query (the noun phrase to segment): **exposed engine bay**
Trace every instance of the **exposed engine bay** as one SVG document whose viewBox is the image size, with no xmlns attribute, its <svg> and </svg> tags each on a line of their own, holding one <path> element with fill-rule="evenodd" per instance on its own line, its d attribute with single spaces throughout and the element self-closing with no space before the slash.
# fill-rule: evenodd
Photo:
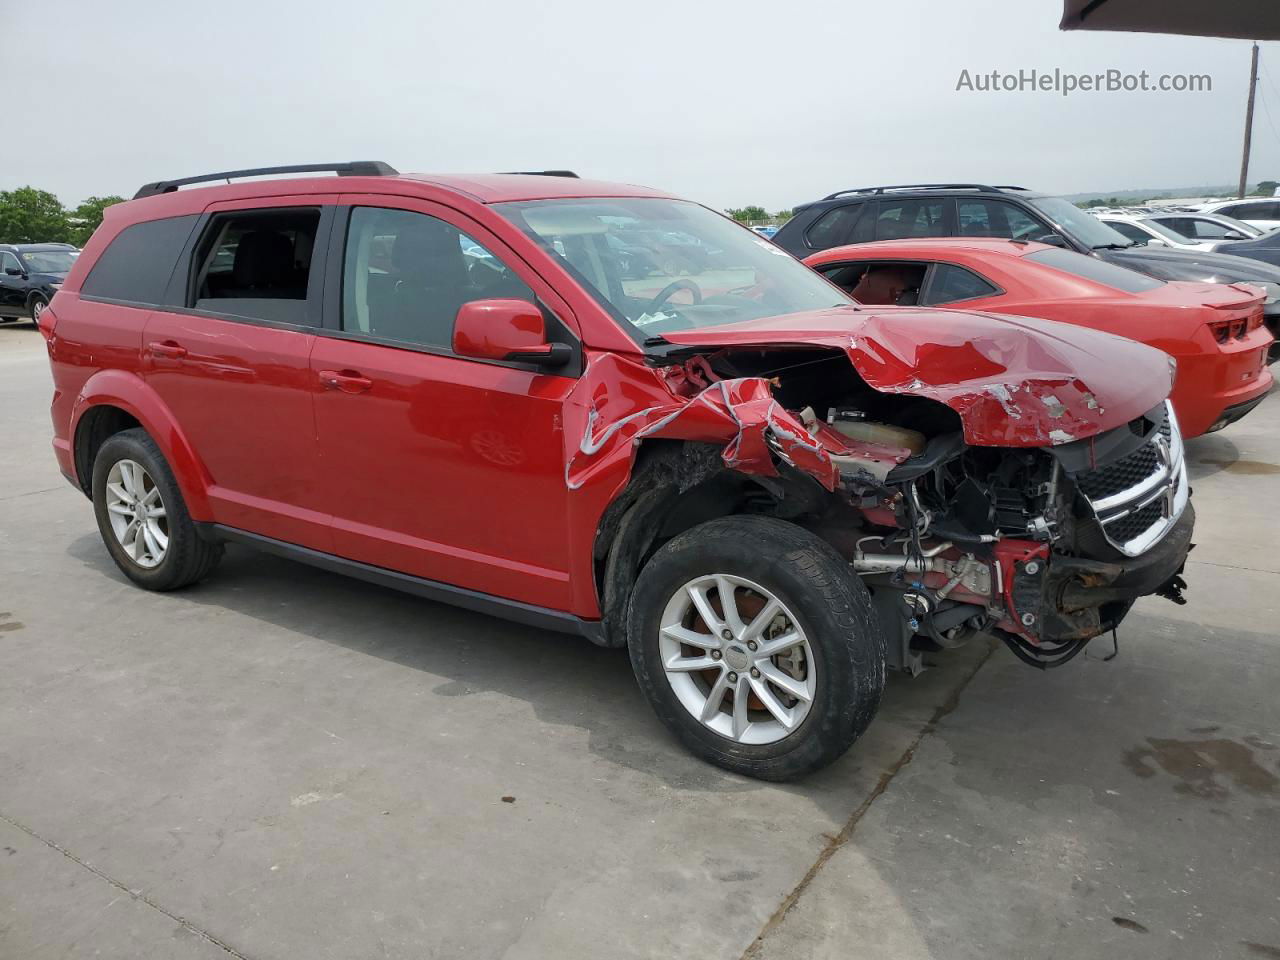
<svg viewBox="0 0 1280 960">
<path fill-rule="evenodd" d="M 819 348 L 735 348 L 674 358 L 661 372 L 674 389 L 708 398 L 723 393 L 725 408 L 746 428 L 729 399 L 728 384 L 767 382 L 772 401 L 753 395 L 749 403 L 775 402 L 762 431 L 778 478 L 755 477 L 769 494 L 745 508 L 783 513 L 834 545 L 870 590 L 888 643 L 888 666 L 918 673 L 925 652 L 959 646 L 981 632 L 999 636 L 1022 661 L 1044 669 L 1074 658 L 1094 637 L 1116 628 L 1138 597 L 1155 593 L 1181 603 L 1182 571 L 1194 521 L 1176 418 L 1166 402 L 1115 428 L 1081 439 L 1038 447 L 977 446 L 967 443 L 956 411 L 931 398 L 870 388 L 842 352 Z M 661 437 L 674 414 L 645 429 Z"/>
</svg>

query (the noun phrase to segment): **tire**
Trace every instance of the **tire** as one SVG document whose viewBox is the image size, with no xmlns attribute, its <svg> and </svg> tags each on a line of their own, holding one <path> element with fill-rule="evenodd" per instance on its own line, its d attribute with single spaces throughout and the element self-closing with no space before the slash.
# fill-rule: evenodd
<svg viewBox="0 0 1280 960">
<path fill-rule="evenodd" d="M 159 591 L 174 590 L 196 582 L 211 572 L 222 556 L 224 546 L 201 538 L 189 515 L 173 473 L 154 441 L 143 429 L 135 428 L 112 435 L 102 445 L 92 465 L 92 497 L 99 530 L 110 555 L 122 572 L 139 587 Z M 147 523 L 136 523 L 140 499 L 148 514 Z M 119 508 L 134 500 L 132 514 Z M 164 537 L 164 550 L 154 549 Z M 127 520 L 123 535 L 117 530 Z M 135 486 L 143 492 L 135 494 Z"/>
<path fill-rule="evenodd" d="M 763 780 L 788 781 L 822 768 L 843 755 L 874 718 L 885 684 L 885 643 L 866 587 L 828 543 L 794 524 L 759 516 L 734 516 L 704 523 L 677 536 L 658 550 L 641 571 L 631 597 L 628 614 L 628 645 L 635 676 L 660 719 L 693 754 L 726 769 Z M 703 587 L 718 574 L 725 576 L 741 621 L 717 651 L 706 647 L 715 640 L 693 594 L 712 604 L 707 616 L 722 618 L 717 627 L 730 627 L 719 588 Z M 744 647 L 770 601 L 781 605 L 751 653 Z M 704 717 L 721 677 L 731 687 L 707 723 L 698 714 L 700 695 Z M 794 641 L 795 635 L 804 638 L 804 645 L 788 648 L 786 658 L 769 656 L 770 647 Z M 808 703 L 774 685 L 774 677 L 811 696 Z M 737 710 L 740 689 L 746 692 L 741 722 Z M 791 719 L 792 726 L 784 725 L 775 707 Z"/>
<path fill-rule="evenodd" d="M 38 328 L 40 315 L 48 305 L 48 301 L 43 297 L 38 295 L 32 297 L 28 305 L 32 324 Z"/>
</svg>

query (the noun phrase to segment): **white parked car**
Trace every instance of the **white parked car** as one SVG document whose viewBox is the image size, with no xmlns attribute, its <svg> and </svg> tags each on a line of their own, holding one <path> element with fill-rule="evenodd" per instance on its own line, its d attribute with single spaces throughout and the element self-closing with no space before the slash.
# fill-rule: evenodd
<svg viewBox="0 0 1280 960">
<path fill-rule="evenodd" d="M 1201 212 L 1223 214 L 1267 231 L 1280 227 L 1280 198 L 1247 198 L 1220 200 L 1197 205 L 1196 209 Z"/>
<path fill-rule="evenodd" d="M 1094 212 L 1095 217 L 1136 244 L 1148 246 L 1163 246 L 1178 249 L 1213 251 L 1220 245 L 1221 241 L 1203 241 L 1189 238 L 1154 220 L 1145 213 Z"/>
<path fill-rule="evenodd" d="M 1233 241 L 1255 239 L 1264 235 L 1267 231 L 1224 214 L 1174 210 L 1166 212 L 1153 212 L 1148 218 L 1194 241 Z"/>
</svg>

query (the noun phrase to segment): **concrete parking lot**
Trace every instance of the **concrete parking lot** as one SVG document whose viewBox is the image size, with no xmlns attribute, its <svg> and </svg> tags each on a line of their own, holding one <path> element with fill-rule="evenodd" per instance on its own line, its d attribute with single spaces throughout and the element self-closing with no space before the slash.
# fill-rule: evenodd
<svg viewBox="0 0 1280 960">
<path fill-rule="evenodd" d="M 1280 399 L 1273 397 L 1243 423 L 1189 444 L 1200 521 L 1186 607 L 1144 599 L 1120 632 L 1118 658 L 1105 638 L 1064 669 L 1041 673 L 982 643 L 946 657 L 917 680 L 894 677 L 873 729 L 838 765 L 803 783 L 777 787 L 728 775 L 688 757 L 661 729 L 632 681 L 626 656 L 234 548 L 208 582 L 178 594 L 150 594 L 126 584 L 100 544 L 88 502 L 59 476 L 49 446 L 49 375 L 41 338 L 27 324 L 0 326 L 0 424 L 4 467 L 0 498 L 0 958 L 103 957 L 154 958 L 760 958 L 1280 958 L 1280 549 Z"/>
</svg>

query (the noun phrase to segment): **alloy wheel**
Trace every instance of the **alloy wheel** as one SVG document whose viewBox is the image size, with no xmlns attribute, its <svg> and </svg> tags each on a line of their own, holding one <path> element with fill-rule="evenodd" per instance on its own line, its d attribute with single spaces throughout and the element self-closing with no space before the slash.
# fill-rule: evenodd
<svg viewBox="0 0 1280 960">
<path fill-rule="evenodd" d="M 162 563 L 169 547 L 169 535 L 167 514 L 160 490 L 154 480 L 142 465 L 130 459 L 121 459 L 112 465 L 107 477 L 106 490 L 106 507 L 114 535 L 129 558 L 141 567 L 153 568 Z"/>
<path fill-rule="evenodd" d="M 817 688 L 817 665 L 803 628 L 783 602 L 764 587 L 743 578 L 717 573 L 693 579 L 675 592 L 664 609 L 660 626 L 659 651 L 665 675 L 682 706 L 704 726 L 731 740 L 744 744 L 771 744 L 788 736 L 800 726 L 811 709 Z"/>
</svg>

